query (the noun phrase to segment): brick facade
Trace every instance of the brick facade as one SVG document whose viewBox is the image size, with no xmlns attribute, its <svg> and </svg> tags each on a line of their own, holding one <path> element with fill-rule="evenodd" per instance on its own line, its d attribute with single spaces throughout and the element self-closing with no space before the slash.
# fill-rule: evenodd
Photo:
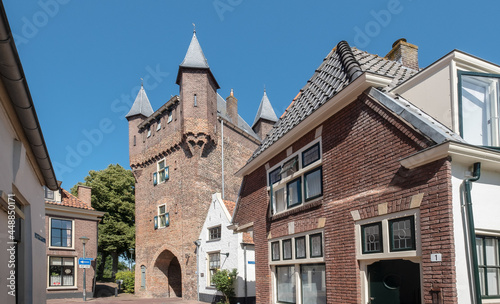
<svg viewBox="0 0 500 304">
<path fill-rule="evenodd" d="M 289 235 L 291 229 L 295 234 L 321 228 L 324 236 L 324 257 L 326 268 L 326 281 L 327 303 L 363 303 L 360 263 L 356 255 L 356 224 L 351 212 L 358 212 L 360 220 L 412 209 L 420 211 L 421 255 L 416 258 L 420 261 L 423 303 L 432 303 L 431 290 L 440 292 L 444 303 L 457 303 L 455 281 L 455 264 L 452 220 L 451 173 L 449 160 L 443 159 L 413 170 L 404 169 L 399 163 L 400 159 L 430 146 L 431 142 L 366 95 L 362 95 L 346 107 L 322 123 L 322 148 L 323 194 L 320 199 L 274 216 L 269 216 L 269 196 L 266 182 L 268 173 L 263 165 L 244 177 L 238 208 L 233 222 L 240 226 L 253 222 L 253 227 L 256 255 L 256 277 L 257 303 L 273 303 L 273 286 L 267 240 Z M 295 152 L 315 139 L 315 129 L 289 145 Z M 268 160 L 269 168 L 286 158 L 286 149 Z M 443 259 L 441 263 L 430 263 L 430 255 L 433 251 L 442 253 Z M 415 207 L 411 205 L 414 197 L 423 195 L 421 203 Z"/>
<path fill-rule="evenodd" d="M 146 118 L 140 115 L 129 118 L 130 165 L 136 179 L 135 195 L 136 199 L 136 294 L 144 296 L 181 297 L 187 299 L 197 299 L 196 248 L 195 242 L 199 237 L 211 200 L 212 192 L 222 192 L 222 159 L 221 118 L 217 114 L 217 84 L 209 70 L 199 69 L 189 69 L 180 67 L 178 81 L 180 88 L 180 96 L 163 113 L 159 110 L 152 115 L 159 117 L 149 124 L 151 135 L 147 136 L 147 126 L 142 129 L 137 128 Z M 257 141 L 226 120 L 224 126 L 224 190 L 226 199 L 236 200 L 241 180 L 233 175 L 243 165 L 257 147 Z M 169 179 L 154 186 L 153 174 L 158 171 L 157 162 L 164 159 L 169 171 Z M 164 204 L 170 220 L 169 226 L 155 229 L 154 217 L 158 215 L 158 208 Z M 169 114 L 173 117 L 169 123 Z M 145 269 L 144 278 L 141 269 Z M 144 279 L 146 286 L 141 286 Z"/>
</svg>

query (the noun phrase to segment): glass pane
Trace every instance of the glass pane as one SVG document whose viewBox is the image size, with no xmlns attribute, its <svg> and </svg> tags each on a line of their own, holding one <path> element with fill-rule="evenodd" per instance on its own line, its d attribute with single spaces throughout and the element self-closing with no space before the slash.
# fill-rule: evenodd
<svg viewBox="0 0 500 304">
<path fill-rule="evenodd" d="M 63 265 L 67 266 L 71 266 L 74 265 L 74 258 L 63 258 Z"/>
<path fill-rule="evenodd" d="M 325 265 L 324 264 L 320 265 L 302 265 L 301 268 L 302 294 L 303 300 L 302 304 L 321 304 L 326 303 L 326 282 Z"/>
<path fill-rule="evenodd" d="M 321 234 L 317 234 L 315 235 L 311 235 L 310 238 L 311 247 L 310 249 L 311 253 L 311 257 L 321 257 L 323 256 L 322 249 L 322 238 Z"/>
<path fill-rule="evenodd" d="M 285 188 L 278 189 L 280 190 L 275 191 L 276 210 L 276 214 L 277 213 L 284 211 L 286 209 L 285 192 Z"/>
<path fill-rule="evenodd" d="M 158 165 L 158 169 L 159 171 L 163 169 L 164 169 L 165 165 L 165 161 L 163 160 L 159 162 Z"/>
<path fill-rule="evenodd" d="M 278 167 L 278 168 L 269 173 L 269 181 L 270 185 L 271 185 L 281 180 L 281 174 L 280 176 L 281 167 Z"/>
<path fill-rule="evenodd" d="M 159 216 L 160 222 L 160 227 L 165 227 L 166 225 L 166 217 L 164 213 L 163 215 L 161 215 Z"/>
<path fill-rule="evenodd" d="M 499 269 L 495 268 L 488 268 L 487 271 L 488 292 L 488 295 L 491 296 L 499 295 Z"/>
<path fill-rule="evenodd" d="M 287 239 L 289 240 L 283 240 L 283 259 L 292 259 L 292 244 L 291 239 Z"/>
<path fill-rule="evenodd" d="M 307 257 L 306 256 L 306 248 L 305 237 L 300 237 L 295 239 L 296 254 L 296 258 L 298 259 Z"/>
<path fill-rule="evenodd" d="M 287 183 L 287 188 L 288 206 L 290 207 L 301 203 L 301 194 L 300 192 L 301 182 L 300 178 L 296 180 L 288 184 Z"/>
<path fill-rule="evenodd" d="M 376 223 L 378 224 L 364 226 L 362 227 L 363 231 L 363 237 L 364 235 L 363 244 L 364 245 L 363 249 L 365 253 L 377 252 L 381 252 L 382 250 L 381 236 L 380 233 L 381 228 L 380 223 Z"/>
<path fill-rule="evenodd" d="M 476 245 L 478 260 L 478 265 L 485 265 L 484 260 L 484 249 L 483 238 L 476 238 Z"/>
<path fill-rule="evenodd" d="M 61 228 L 61 222 L 60 220 L 52 219 L 52 225 L 51 223 L 52 228 Z"/>
<path fill-rule="evenodd" d="M 479 276 L 481 291 L 481 295 L 486 295 L 485 284 L 485 269 L 480 267 L 479 270 Z"/>
<path fill-rule="evenodd" d="M 491 266 L 500 266 L 498 262 L 499 255 L 498 250 L 498 243 L 497 239 L 491 238 L 485 238 L 486 261 L 486 265 Z"/>
<path fill-rule="evenodd" d="M 296 303 L 295 296 L 296 292 L 294 270 L 294 266 L 286 266 L 284 267 L 277 267 L 277 299 L 279 302 Z"/>
<path fill-rule="evenodd" d="M 278 260 L 280 260 L 280 251 L 279 242 L 273 242 L 271 245 L 272 255 L 272 259 L 273 261 Z"/>
<path fill-rule="evenodd" d="M 315 145 L 304 152 L 303 153 L 303 167 L 305 167 L 314 162 L 320 159 L 319 146 L 319 144 L 317 144 Z"/>
<path fill-rule="evenodd" d="M 50 265 L 62 265 L 62 258 L 52 257 L 50 259 Z"/>
<path fill-rule="evenodd" d="M 306 200 L 310 198 L 313 198 L 321 195 L 322 193 L 322 175 L 321 168 L 306 174 L 305 177 Z"/>
<path fill-rule="evenodd" d="M 414 249 L 414 245 L 413 226 L 411 218 L 406 218 L 402 219 L 391 221 L 392 244 L 392 250 L 407 250 Z"/>
<path fill-rule="evenodd" d="M 165 207 L 167 206 L 163 205 L 161 206 L 159 206 L 159 215 L 166 213 L 165 212 Z"/>
<path fill-rule="evenodd" d="M 62 233 L 62 247 L 71 247 L 72 245 L 72 243 L 71 230 L 63 230 Z"/>
<path fill-rule="evenodd" d="M 159 180 L 160 182 L 164 182 L 166 180 L 165 175 L 166 177 L 165 172 L 165 170 L 164 169 L 160 171 L 159 172 Z"/>
<path fill-rule="evenodd" d="M 61 221 L 61 227 L 65 229 L 71 230 L 72 228 L 72 222 L 70 221 Z"/>
</svg>

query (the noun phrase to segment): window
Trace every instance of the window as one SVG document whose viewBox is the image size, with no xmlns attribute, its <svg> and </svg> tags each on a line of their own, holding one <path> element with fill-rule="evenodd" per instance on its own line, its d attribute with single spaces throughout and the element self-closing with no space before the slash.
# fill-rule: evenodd
<svg viewBox="0 0 500 304">
<path fill-rule="evenodd" d="M 305 264 L 300 266 L 300 272 L 302 295 L 302 304 L 326 304 L 326 273 L 325 264 Z"/>
<path fill-rule="evenodd" d="M 500 126 L 499 122 L 500 112 L 499 91 L 500 75 L 464 72 L 459 72 L 459 110 L 460 132 L 462 136 L 468 143 L 476 145 L 491 146 L 500 147 Z"/>
<path fill-rule="evenodd" d="M 50 246 L 57 247 L 63 247 L 72 248 L 72 221 L 70 220 L 55 219 L 51 219 L 51 229 L 50 242 Z"/>
<path fill-rule="evenodd" d="M 477 250 L 479 271 L 481 291 L 481 295 L 486 298 L 500 298 L 500 263 L 499 242 L 499 238 L 495 237 L 481 236 L 476 236 L 476 246 Z"/>
<path fill-rule="evenodd" d="M 277 290 L 277 301 L 287 303 L 296 303 L 295 271 L 295 266 L 276 266 Z"/>
<path fill-rule="evenodd" d="M 194 94 L 194 107 L 197 107 L 197 96 L 198 95 Z"/>
<path fill-rule="evenodd" d="M 45 199 L 52 200 L 54 200 L 54 191 L 53 191 L 46 187 L 44 187 L 45 191 Z"/>
<path fill-rule="evenodd" d="M 168 114 L 168 118 L 167 123 L 170 123 L 172 120 L 172 111 L 169 111 Z"/>
<path fill-rule="evenodd" d="M 215 286 L 213 282 L 212 281 L 213 276 L 220 268 L 220 253 L 218 252 L 214 253 L 209 253 L 209 278 L 208 282 L 210 282 L 210 286 Z"/>
<path fill-rule="evenodd" d="M 169 227 L 169 213 L 166 212 L 166 205 L 162 205 L 158 207 L 158 224 L 159 228 Z"/>
<path fill-rule="evenodd" d="M 216 226 L 218 227 L 209 228 L 209 240 L 220 240 L 221 238 L 221 226 Z"/>
<path fill-rule="evenodd" d="M 147 128 L 147 137 L 149 138 L 151 135 L 151 129 L 149 125 Z"/>
<path fill-rule="evenodd" d="M 158 120 L 157 122 L 157 126 L 156 131 L 159 131 L 161 128 L 161 120 Z"/>
<path fill-rule="evenodd" d="M 310 236 L 310 256 L 313 257 L 321 257 L 323 256 L 323 252 L 322 247 L 323 249 L 322 240 L 322 235 L 323 234 L 319 233 Z"/>
<path fill-rule="evenodd" d="M 316 169 L 309 172 L 304 175 L 304 180 L 305 186 L 304 184 L 305 192 L 305 199 L 306 201 L 311 200 L 318 197 L 322 195 L 322 168 L 320 167 Z"/>
<path fill-rule="evenodd" d="M 287 207 L 289 208 L 298 205 L 302 203 L 301 186 L 301 179 L 299 178 L 287 184 Z"/>
<path fill-rule="evenodd" d="M 282 241 L 283 249 L 283 260 L 288 260 L 292 259 L 292 243 L 291 239 L 287 239 Z"/>
<path fill-rule="evenodd" d="M 278 240 L 277 242 L 273 242 L 271 243 L 272 259 L 274 261 L 279 261 L 280 259 L 280 243 Z"/>
<path fill-rule="evenodd" d="M 52 287 L 71 286 L 75 286 L 75 262 L 74 257 L 49 257 L 49 286 Z"/>
<path fill-rule="evenodd" d="M 394 251 L 415 250 L 415 238 L 414 217 L 413 216 L 392 220 L 389 221 L 390 243 L 390 250 Z"/>
<path fill-rule="evenodd" d="M 142 265 L 141 266 L 141 289 L 145 289 L 146 285 L 146 266 Z"/>
<path fill-rule="evenodd" d="M 361 227 L 362 231 L 362 247 L 363 253 L 377 253 L 383 251 L 382 242 L 382 226 L 380 222 L 373 224 L 365 225 Z"/>
<path fill-rule="evenodd" d="M 323 193 L 323 189 L 321 159 L 321 151 L 320 140 L 303 148 L 283 161 L 282 163 L 275 166 L 268 171 L 268 178 L 271 202 L 270 205 L 271 215 L 277 214 L 299 206 L 306 202 L 322 197 Z"/>
<path fill-rule="evenodd" d="M 165 159 L 161 160 L 157 163 L 157 172 L 154 172 L 153 175 L 153 181 L 154 185 L 157 185 L 158 183 L 162 183 L 169 179 L 169 167 L 165 165 Z"/>
<path fill-rule="evenodd" d="M 305 236 L 301 237 L 299 237 L 295 238 L 295 255 L 296 259 L 301 259 L 306 258 L 306 243 Z"/>
</svg>

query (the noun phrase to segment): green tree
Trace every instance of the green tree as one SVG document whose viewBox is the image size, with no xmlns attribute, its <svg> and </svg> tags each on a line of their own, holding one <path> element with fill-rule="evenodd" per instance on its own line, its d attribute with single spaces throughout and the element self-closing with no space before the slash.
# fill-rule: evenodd
<svg viewBox="0 0 500 304">
<path fill-rule="evenodd" d="M 212 277 L 212 281 L 215 285 L 216 289 L 222 293 L 224 297 L 224 303 L 229 304 L 229 299 L 235 296 L 234 287 L 233 286 L 237 276 L 237 271 L 235 268 L 231 271 L 224 269 L 216 272 Z"/>
<path fill-rule="evenodd" d="M 108 255 L 112 257 L 112 277 L 114 278 L 118 269 L 119 256 L 125 253 L 130 248 L 135 248 L 135 198 L 134 194 L 135 180 L 131 171 L 125 169 L 119 165 L 110 164 L 106 169 L 98 171 L 89 170 L 89 175 L 84 178 L 85 182 L 79 182 L 71 188 L 71 193 L 77 195 L 78 185 L 84 185 L 92 188 L 91 204 L 94 209 L 106 212 L 98 227 L 99 231 L 98 250 L 101 256 L 101 261 L 106 261 Z M 103 279 L 104 263 L 101 262 L 98 266 L 97 273 L 98 279 Z"/>
</svg>

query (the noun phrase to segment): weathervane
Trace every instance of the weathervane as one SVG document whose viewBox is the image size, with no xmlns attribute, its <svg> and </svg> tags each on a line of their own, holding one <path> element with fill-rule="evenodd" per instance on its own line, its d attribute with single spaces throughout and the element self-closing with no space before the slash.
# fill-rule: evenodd
<svg viewBox="0 0 500 304">
<path fill-rule="evenodd" d="M 143 78 L 139 78 L 141 79 L 141 88 L 143 85 Z"/>
<path fill-rule="evenodd" d="M 193 27 L 193 32 L 196 33 L 196 27 L 195 23 L 192 23 Z"/>
</svg>

